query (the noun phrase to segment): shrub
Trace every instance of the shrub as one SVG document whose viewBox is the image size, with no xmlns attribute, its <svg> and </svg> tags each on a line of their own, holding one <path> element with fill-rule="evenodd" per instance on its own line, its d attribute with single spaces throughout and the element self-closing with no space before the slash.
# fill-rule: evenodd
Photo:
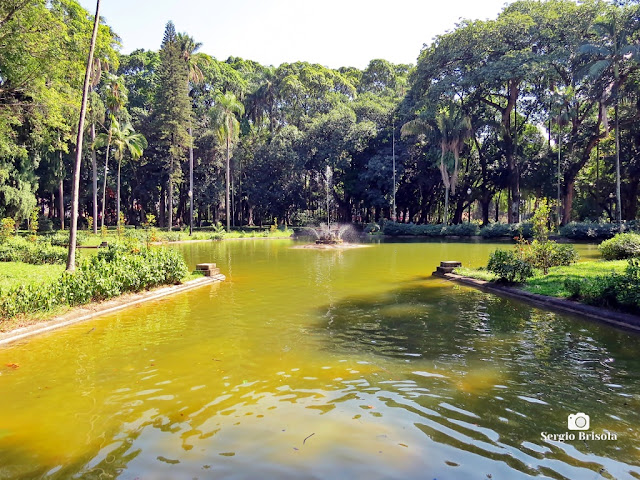
<svg viewBox="0 0 640 480">
<path fill-rule="evenodd" d="M 114 297 L 123 293 L 139 291 L 163 284 L 177 284 L 187 275 L 188 271 L 183 259 L 177 251 L 163 248 L 145 248 L 135 244 L 115 244 L 83 262 L 74 273 L 63 273 L 56 282 L 15 287 L 5 292 L 0 292 L 0 317 L 9 318 L 17 315 L 49 311 L 54 307 L 64 305 L 73 306 Z"/>
<path fill-rule="evenodd" d="M 60 247 L 51 245 L 51 243 L 44 241 L 33 243 L 28 241 L 22 237 L 14 237 L 0 244 L 0 262 L 22 262 L 32 264 L 61 264 L 66 262 L 67 256 L 67 249 Z"/>
<path fill-rule="evenodd" d="M 635 222 L 626 222 L 620 225 L 613 223 L 581 222 L 572 222 L 559 228 L 559 233 L 564 237 L 577 240 L 594 240 L 611 238 L 618 233 L 633 231 L 637 229 Z"/>
<path fill-rule="evenodd" d="M 508 250 L 501 250 L 499 249 L 491 253 L 487 268 L 490 272 L 494 273 L 499 281 L 516 282 L 522 282 L 534 274 L 532 265 L 521 257 L 517 252 Z"/>
<path fill-rule="evenodd" d="M 474 223 L 462 223 L 455 225 L 450 225 L 444 228 L 444 235 L 467 236 L 474 236 L 479 234 L 480 229 L 478 225 Z"/>
<path fill-rule="evenodd" d="M 500 223 L 491 223 L 480 229 L 479 233 L 483 238 L 514 237 L 521 235 L 527 238 L 531 238 L 533 228 L 531 223 L 508 224 Z"/>
<path fill-rule="evenodd" d="M 406 224 L 388 221 L 384 223 L 383 234 L 391 236 L 403 236 L 407 235 L 414 236 L 440 237 L 449 235 L 464 236 L 468 236 L 477 235 L 479 231 L 478 225 L 474 224 L 464 223 L 455 225 L 435 224 L 426 224 L 418 225 L 411 223 Z"/>
<path fill-rule="evenodd" d="M 39 211 L 37 207 L 31 211 L 29 218 L 28 228 L 30 235 L 30 241 L 36 241 L 36 236 L 39 227 L 38 220 Z"/>
<path fill-rule="evenodd" d="M 588 304 L 618 308 L 629 311 L 636 314 L 640 313 L 640 261 L 632 259 L 626 269 L 624 274 L 613 274 L 584 279 L 565 279 L 565 287 L 570 294 L 572 298 L 581 300 Z"/>
<path fill-rule="evenodd" d="M 14 219 L 8 217 L 0 219 L 0 242 L 4 242 L 15 235 L 16 231 L 16 223 Z"/>
<path fill-rule="evenodd" d="M 531 244 L 523 248 L 524 260 L 536 268 L 542 269 L 544 276 L 548 273 L 549 268 L 557 266 L 566 266 L 576 262 L 580 256 L 572 244 L 559 244 L 553 241 L 544 241 L 534 240 Z"/>
<path fill-rule="evenodd" d="M 363 229 L 364 233 L 369 234 L 373 234 L 377 233 L 381 231 L 380 225 L 376 223 L 369 223 L 365 225 Z"/>
<path fill-rule="evenodd" d="M 57 231 L 52 234 L 39 237 L 39 241 L 44 244 L 50 244 L 54 246 L 67 247 L 69 243 L 69 231 Z M 87 232 L 78 230 L 77 232 L 76 239 L 77 245 L 83 245 L 87 240 L 89 234 Z"/>
<path fill-rule="evenodd" d="M 604 259 L 609 260 L 615 260 L 626 259 L 640 256 L 640 234 L 630 233 L 619 233 L 612 238 L 604 241 L 599 245 L 599 249 Z"/>
</svg>

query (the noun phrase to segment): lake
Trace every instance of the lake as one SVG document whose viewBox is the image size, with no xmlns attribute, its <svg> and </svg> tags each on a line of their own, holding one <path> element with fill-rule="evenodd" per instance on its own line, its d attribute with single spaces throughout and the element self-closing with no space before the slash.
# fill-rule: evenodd
<svg viewBox="0 0 640 480">
<path fill-rule="evenodd" d="M 344 251 L 296 249 L 292 240 L 230 240 L 178 245 L 192 269 L 198 262 L 216 262 L 228 280 L 128 309 L 0 348 L 0 479 L 104 479 L 313 478 L 414 479 L 640 479 L 640 354 L 637 335 L 574 317 L 551 312 L 429 276 L 441 260 L 458 260 L 471 267 L 485 264 L 496 244 L 439 242 L 377 243 Z M 590 430 L 569 430 L 568 415 L 590 415 Z M 594 246 L 577 246 L 584 259 L 598 257 Z M 573 434 L 577 440 L 543 439 L 543 434 Z M 581 433 L 599 434 L 616 440 L 578 439 Z"/>
</svg>

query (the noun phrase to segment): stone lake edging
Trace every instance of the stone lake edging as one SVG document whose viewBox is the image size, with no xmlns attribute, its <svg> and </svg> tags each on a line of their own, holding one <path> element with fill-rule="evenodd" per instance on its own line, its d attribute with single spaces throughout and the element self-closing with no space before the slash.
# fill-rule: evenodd
<svg viewBox="0 0 640 480">
<path fill-rule="evenodd" d="M 497 284 L 452 273 L 444 273 L 436 276 L 477 288 L 492 293 L 513 298 L 530 303 L 543 308 L 554 310 L 579 316 L 583 316 L 593 320 L 640 333 L 640 317 L 625 313 L 588 305 L 566 299 L 548 296 L 527 292 L 517 288 Z"/>
<path fill-rule="evenodd" d="M 119 296 L 101 303 L 92 303 L 74 308 L 65 314 L 50 320 L 19 328 L 6 332 L 0 333 L 0 347 L 28 337 L 47 332 L 70 325 L 78 323 L 149 301 L 159 299 L 171 295 L 184 292 L 198 287 L 223 281 L 227 278 L 221 274 L 213 276 L 194 279 L 179 285 L 171 285 L 157 288 L 152 290 Z"/>
</svg>

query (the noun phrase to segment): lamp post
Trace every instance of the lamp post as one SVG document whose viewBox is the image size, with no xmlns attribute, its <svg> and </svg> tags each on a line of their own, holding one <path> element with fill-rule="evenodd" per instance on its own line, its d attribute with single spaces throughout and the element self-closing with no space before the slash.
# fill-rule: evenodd
<svg viewBox="0 0 640 480">
<path fill-rule="evenodd" d="M 468 213 L 468 223 L 471 223 L 471 199 L 472 189 L 469 187 L 467 190 L 467 195 L 469 196 Z"/>
</svg>

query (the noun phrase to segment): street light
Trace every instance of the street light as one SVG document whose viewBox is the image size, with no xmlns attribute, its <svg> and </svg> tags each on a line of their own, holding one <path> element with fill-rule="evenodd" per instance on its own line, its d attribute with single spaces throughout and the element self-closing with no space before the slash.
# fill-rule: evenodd
<svg viewBox="0 0 640 480">
<path fill-rule="evenodd" d="M 471 220 L 471 199 L 472 189 L 469 187 L 467 190 L 467 195 L 469 196 L 468 213 L 468 221 L 470 224 Z"/>
</svg>

